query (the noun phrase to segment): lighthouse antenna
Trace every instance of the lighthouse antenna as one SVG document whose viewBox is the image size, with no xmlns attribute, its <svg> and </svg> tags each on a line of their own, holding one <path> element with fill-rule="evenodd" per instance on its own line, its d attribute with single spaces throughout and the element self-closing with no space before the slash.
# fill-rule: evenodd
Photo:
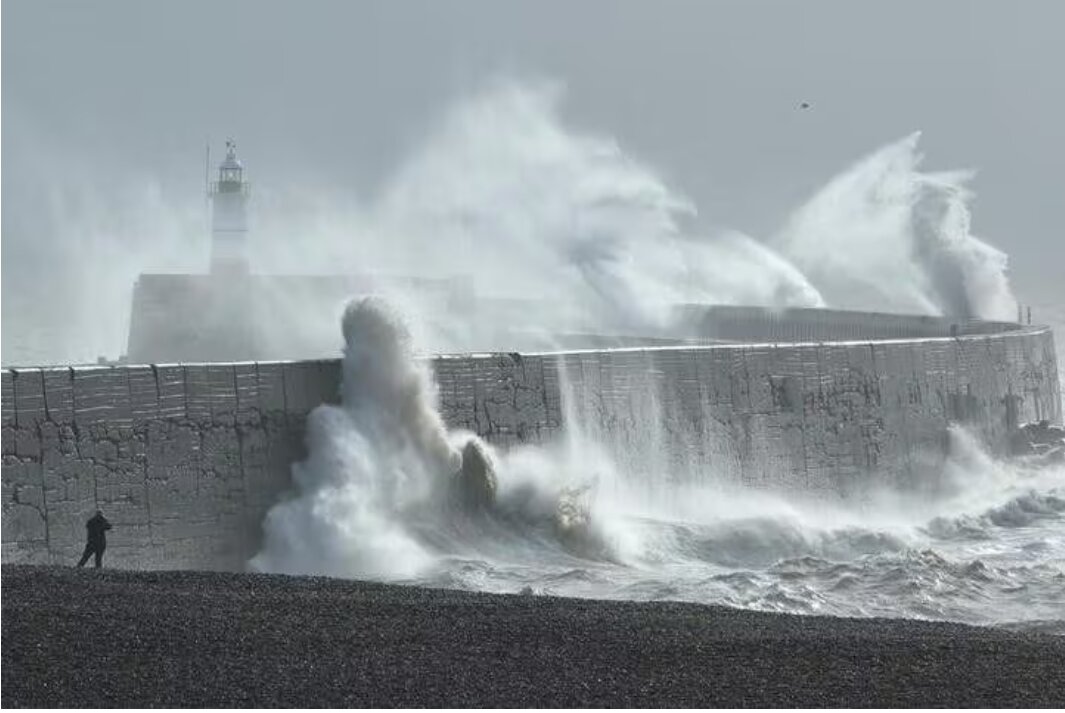
<svg viewBox="0 0 1065 713">
<path fill-rule="evenodd" d="M 211 228 L 211 215 L 210 192 L 210 139 L 208 135 L 205 139 L 205 192 L 204 196 L 205 202 L 205 222 L 209 232 Z"/>
</svg>

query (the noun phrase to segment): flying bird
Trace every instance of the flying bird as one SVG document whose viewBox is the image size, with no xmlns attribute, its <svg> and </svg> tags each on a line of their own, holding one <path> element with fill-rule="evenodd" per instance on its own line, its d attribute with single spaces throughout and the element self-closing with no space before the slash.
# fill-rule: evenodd
<svg viewBox="0 0 1065 713">
<path fill-rule="evenodd" d="M 811 107 L 810 103 L 806 101 L 802 101 L 799 106 L 800 108 L 805 110 L 810 108 Z"/>
</svg>

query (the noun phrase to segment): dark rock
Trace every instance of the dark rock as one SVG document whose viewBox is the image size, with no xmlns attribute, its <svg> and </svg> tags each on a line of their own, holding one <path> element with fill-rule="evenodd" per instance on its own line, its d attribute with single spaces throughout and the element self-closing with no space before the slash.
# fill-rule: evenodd
<svg viewBox="0 0 1065 713">
<path fill-rule="evenodd" d="M 464 447 L 462 453 L 462 467 L 453 479 L 453 498 L 460 508 L 469 512 L 479 512 L 488 509 L 495 503 L 497 488 L 497 481 L 493 465 L 488 454 L 478 439 L 471 439 Z"/>
<path fill-rule="evenodd" d="M 1065 429 L 1053 426 L 1046 420 L 1042 420 L 1037 423 L 1025 423 L 1009 435 L 1010 453 L 1016 456 L 1030 456 L 1035 463 L 1059 463 L 1065 461 Z"/>
</svg>

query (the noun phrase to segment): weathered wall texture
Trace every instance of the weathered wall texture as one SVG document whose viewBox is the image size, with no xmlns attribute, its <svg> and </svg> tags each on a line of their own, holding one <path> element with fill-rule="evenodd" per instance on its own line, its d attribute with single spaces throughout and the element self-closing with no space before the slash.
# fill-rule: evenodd
<svg viewBox="0 0 1065 713">
<path fill-rule="evenodd" d="M 664 476 L 674 480 L 726 479 L 752 484 L 857 496 L 880 485 L 911 487 L 938 473 L 948 446 L 948 424 L 959 423 L 974 431 L 993 452 L 1004 452 L 1009 434 L 1020 423 L 1044 419 L 1060 424 L 1062 415 L 1055 351 L 1050 330 L 1034 329 L 999 334 L 949 338 L 791 344 L 755 344 L 581 353 L 563 356 L 572 405 L 580 424 L 599 442 L 606 442 L 652 484 Z"/>
<path fill-rule="evenodd" d="M 2 371 L 3 461 L 2 488 L 4 562 L 74 562 L 84 546 L 86 520 L 98 506 L 115 526 L 108 536 L 107 563 L 132 567 L 196 567 L 241 568 L 258 546 L 263 516 L 289 486 L 289 465 L 305 456 L 302 439 L 306 416 L 317 404 L 338 400 L 341 364 L 337 361 L 20 369 Z M 506 356 L 435 359 L 443 412 L 450 425 L 474 431 L 501 445 L 538 441 L 559 428 L 560 412 L 556 374 L 542 372 L 542 360 L 530 357 L 523 365 Z"/>
<path fill-rule="evenodd" d="M 450 426 L 477 432 L 499 446 L 544 442 L 558 432 L 564 418 L 563 393 L 586 428 L 607 441 L 624 445 L 630 458 L 645 459 L 648 473 L 668 462 L 676 473 L 718 473 L 754 484 L 774 484 L 847 493 L 872 480 L 905 481 L 922 475 L 925 457 L 942 456 L 948 422 L 970 423 L 992 447 L 1000 447 L 1013 424 L 1044 418 L 1060 423 L 1061 408 L 1052 336 L 1048 330 L 1035 328 L 996 335 L 946 339 L 782 345 L 732 345 L 534 355 L 500 354 L 434 358 L 443 414 Z M 108 564 L 135 567 L 241 568 L 257 547 L 263 514 L 288 488 L 290 464 L 304 457 L 302 439 L 306 414 L 319 403 L 337 400 L 340 366 L 337 361 L 3 370 L 2 375 L 3 492 L 3 562 L 76 562 L 84 542 L 84 522 L 98 506 L 115 525 L 108 539 Z"/>
<path fill-rule="evenodd" d="M 69 562 L 84 544 L 84 522 L 96 507 L 102 508 L 115 527 L 108 537 L 108 561 L 148 567 L 235 562 L 258 538 L 255 514 L 264 512 L 287 484 L 288 464 L 300 456 L 302 423 L 306 413 L 336 390 L 336 365 L 308 362 L 288 365 L 278 363 L 86 368 L 3 371 L 3 561 Z"/>
</svg>

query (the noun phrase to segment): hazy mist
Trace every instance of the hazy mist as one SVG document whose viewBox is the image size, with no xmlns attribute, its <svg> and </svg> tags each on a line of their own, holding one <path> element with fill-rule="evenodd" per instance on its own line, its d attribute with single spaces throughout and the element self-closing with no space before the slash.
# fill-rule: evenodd
<svg viewBox="0 0 1065 713">
<path fill-rule="evenodd" d="M 205 140 L 210 137 L 218 159 L 224 138 L 235 137 L 253 184 L 252 227 L 253 264 L 257 270 L 315 272 L 388 261 L 392 244 L 380 221 L 414 231 L 396 218 L 395 197 L 439 174 L 461 184 L 462 171 L 410 173 L 411 164 L 426 169 L 430 149 L 456 107 L 500 81 L 560 87 L 556 109 L 568 131 L 615 141 L 652 174 L 663 195 L 695 208 L 685 212 L 685 229 L 702 235 L 732 230 L 767 241 L 834 176 L 878 148 L 920 130 L 926 170 L 974 169 L 972 231 L 1008 256 L 1013 289 L 1022 301 L 1065 304 L 1060 274 L 1065 247 L 1057 220 L 1065 127 L 1065 47 L 1059 42 L 1065 7 L 1055 2 L 585 2 L 65 2 L 9 0 L 3 4 L 3 363 L 88 360 L 125 351 L 131 284 L 139 271 L 205 271 L 209 248 L 203 190 Z"/>
</svg>

